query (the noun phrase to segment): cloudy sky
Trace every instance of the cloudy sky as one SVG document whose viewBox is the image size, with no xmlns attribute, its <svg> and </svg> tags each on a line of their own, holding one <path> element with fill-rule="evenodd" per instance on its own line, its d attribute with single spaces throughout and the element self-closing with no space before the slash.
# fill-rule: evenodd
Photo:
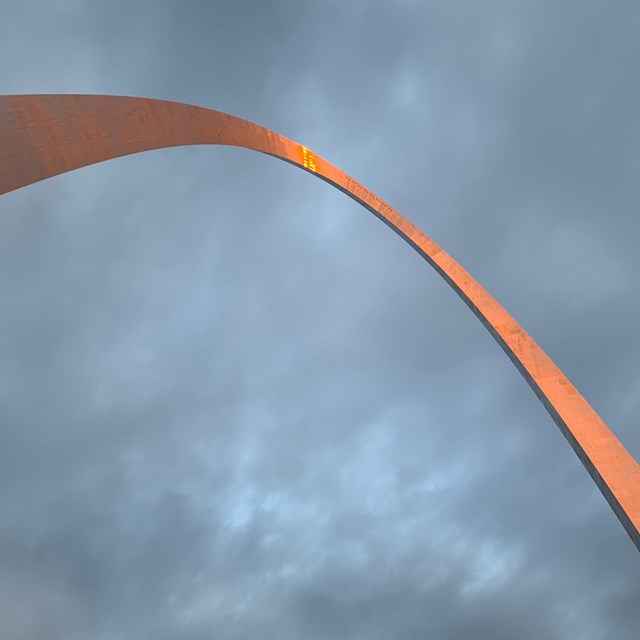
<svg viewBox="0 0 640 640">
<path fill-rule="evenodd" d="M 482 326 L 430 268 L 383 224 L 327 184 L 274 159 L 241 149 L 201 147 L 157 151 L 93 166 L 1 197 L 0 204 L 0 637 L 12 640 L 321 639 L 636 639 L 640 629 L 640 561 L 637 551 L 547 413 Z M 640 458 L 640 250 L 640 78 L 640 3 L 592 0 L 387 0 L 0 1 L 0 92 L 125 94 L 179 100 L 234 113 L 303 143 L 360 180 L 423 229 L 474 274 L 518 319 L 578 387 L 636 458 Z"/>
</svg>

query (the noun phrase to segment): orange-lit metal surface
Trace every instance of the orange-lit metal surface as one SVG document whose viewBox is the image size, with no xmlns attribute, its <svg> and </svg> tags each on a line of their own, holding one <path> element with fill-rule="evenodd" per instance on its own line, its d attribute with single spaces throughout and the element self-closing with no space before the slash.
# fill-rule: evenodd
<svg viewBox="0 0 640 640">
<path fill-rule="evenodd" d="M 163 147 L 200 144 L 217 144 L 245 147 L 285 160 L 316 175 L 347 194 L 387 224 L 413 247 L 449 284 L 485 326 L 512 361 L 541 401 L 582 462 L 636 546 L 640 551 L 640 466 L 575 388 L 545 353 L 493 297 L 462 267 L 414 225 L 352 178 L 310 150 L 258 125 L 221 112 L 173 102 L 127 97 L 75 95 L 18 95 L 0 97 L 0 194 L 70 170 L 112 158 Z"/>
</svg>

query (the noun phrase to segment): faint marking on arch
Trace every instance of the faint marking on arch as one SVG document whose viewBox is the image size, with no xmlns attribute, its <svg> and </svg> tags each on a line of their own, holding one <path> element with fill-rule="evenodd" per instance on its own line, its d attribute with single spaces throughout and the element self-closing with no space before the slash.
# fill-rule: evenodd
<svg viewBox="0 0 640 640">
<path fill-rule="evenodd" d="M 76 95 L 17 95 L 0 97 L 0 194 L 78 168 L 113 158 L 158 148 L 200 144 L 217 144 L 244 147 L 282 159 L 316 175 L 348 195 L 383 221 L 415 249 L 445 280 L 480 320 L 512 361 L 543 404 L 587 470 L 636 546 L 640 551 L 640 467 L 613 433 L 552 361 L 506 310 L 463 268 L 418 228 L 358 182 L 307 148 L 258 125 L 221 112 L 174 102 L 132 97 Z"/>
</svg>

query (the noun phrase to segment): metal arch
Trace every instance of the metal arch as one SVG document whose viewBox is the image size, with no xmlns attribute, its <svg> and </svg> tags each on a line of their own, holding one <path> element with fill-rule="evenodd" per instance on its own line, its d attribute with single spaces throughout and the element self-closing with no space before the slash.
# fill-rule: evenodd
<svg viewBox="0 0 640 640">
<path fill-rule="evenodd" d="M 462 267 L 413 224 L 355 180 L 307 148 L 258 125 L 221 112 L 174 102 L 128 97 L 80 95 L 0 95 L 0 195 L 49 177 L 112 158 L 158 148 L 199 144 L 216 144 L 246 147 L 284 160 L 314 174 L 345 193 L 383 221 L 404 239 L 441 275 L 484 325 L 512 361 L 543 404 L 587 470 L 636 546 L 640 551 L 640 466 L 562 372 L 504 308 Z"/>
</svg>

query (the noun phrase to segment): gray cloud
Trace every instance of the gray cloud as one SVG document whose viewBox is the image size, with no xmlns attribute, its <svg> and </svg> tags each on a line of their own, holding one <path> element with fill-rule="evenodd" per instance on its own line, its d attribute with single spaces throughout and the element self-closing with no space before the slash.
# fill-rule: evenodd
<svg viewBox="0 0 640 640">
<path fill-rule="evenodd" d="M 191 148 L 160 151 L 90 167 L 2 197 L 0 245 L 0 614 L 2 638 L 419 638 L 423 637 L 634 639 L 640 626 L 637 552 L 542 407 L 482 327 L 429 268 L 383 225 L 326 185 L 271 159 L 235 149 Z M 248 118 L 303 142 L 358 178 L 434 237 L 494 293 L 551 355 L 636 456 L 640 456 L 637 318 L 639 314 L 638 194 L 640 89 L 636 79 L 638 8 L 634 3 L 534 2 L 213 2 L 93 3 L 69 0 L 63 3 L 6 3 L 0 23 L 0 69 L 4 93 L 78 92 L 147 95 L 209 106 Z"/>
</svg>

